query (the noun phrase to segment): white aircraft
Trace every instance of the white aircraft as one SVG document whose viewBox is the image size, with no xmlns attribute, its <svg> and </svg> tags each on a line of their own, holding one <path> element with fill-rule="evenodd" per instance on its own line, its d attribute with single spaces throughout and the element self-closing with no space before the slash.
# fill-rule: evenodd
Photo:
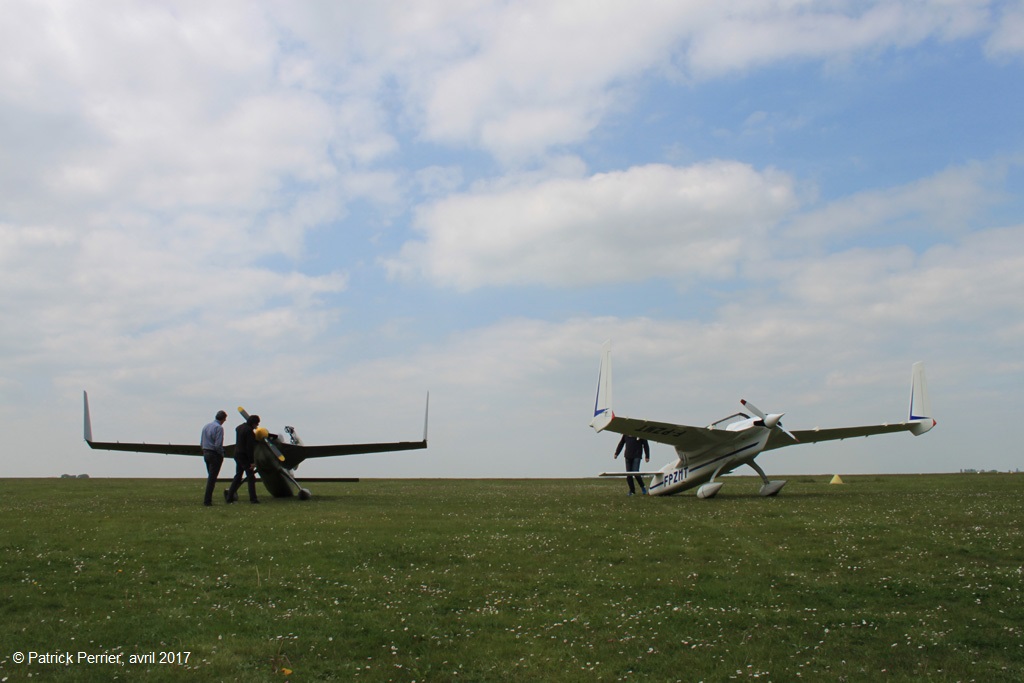
<svg viewBox="0 0 1024 683">
<path fill-rule="evenodd" d="M 744 399 L 740 403 L 754 415 L 739 412 L 717 421 L 706 427 L 696 427 L 615 416 L 612 408 L 611 347 L 607 341 L 602 348 L 597 395 L 591 425 L 598 433 L 605 430 L 674 446 L 678 458 L 657 471 L 623 472 L 602 472 L 602 477 L 652 476 L 648 489 L 651 495 L 670 495 L 699 486 L 696 497 L 706 499 L 714 497 L 724 484 L 718 478 L 743 465 L 752 467 L 764 482 L 760 490 L 761 496 L 776 496 L 787 482 L 783 480 L 770 481 L 754 459 L 763 451 L 794 445 L 904 431 L 922 435 L 938 424 L 932 417 L 926 387 L 923 362 L 913 364 L 909 419 L 904 422 L 864 426 L 788 431 L 781 424 L 782 413 L 766 414 Z"/>
</svg>

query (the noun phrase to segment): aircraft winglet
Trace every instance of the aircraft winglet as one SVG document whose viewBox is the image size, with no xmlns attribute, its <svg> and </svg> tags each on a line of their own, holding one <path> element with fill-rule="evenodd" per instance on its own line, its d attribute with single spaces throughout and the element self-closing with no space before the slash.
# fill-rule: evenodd
<svg viewBox="0 0 1024 683">
<path fill-rule="evenodd" d="M 614 417 L 612 409 L 612 379 L 611 356 L 611 343 L 609 339 L 602 346 L 598 382 L 593 418 L 590 424 L 598 433 L 606 428 Z"/>
<path fill-rule="evenodd" d="M 87 392 L 83 390 L 84 412 L 84 438 L 87 443 L 92 443 L 92 433 L 91 420 Z"/>
<path fill-rule="evenodd" d="M 914 423 L 910 430 L 915 436 L 923 434 L 936 426 L 937 422 L 933 417 L 930 401 L 928 394 L 923 362 L 915 362 L 912 367 L 912 381 L 909 417 L 909 421 Z"/>
<path fill-rule="evenodd" d="M 423 441 L 425 445 L 428 438 L 429 412 L 429 390 L 426 395 L 426 403 L 424 423 Z"/>
</svg>

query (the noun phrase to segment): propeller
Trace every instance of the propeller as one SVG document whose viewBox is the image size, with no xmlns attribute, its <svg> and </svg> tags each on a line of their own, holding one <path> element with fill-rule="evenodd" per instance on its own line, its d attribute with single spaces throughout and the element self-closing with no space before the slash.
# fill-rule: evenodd
<svg viewBox="0 0 1024 683">
<path fill-rule="evenodd" d="M 273 454 L 278 460 L 280 462 L 284 462 L 285 458 L 271 438 L 269 438 L 269 434 L 263 435 L 257 433 L 257 438 L 265 442 Z M 243 407 L 239 406 L 238 411 L 245 420 L 248 420 L 250 416 Z M 267 431 L 264 428 L 263 431 Z"/>
<path fill-rule="evenodd" d="M 285 463 L 286 459 L 277 446 L 274 439 L 265 428 L 261 427 L 256 430 L 256 436 L 265 443 L 279 462 Z M 287 469 L 282 468 L 282 474 L 294 487 L 298 489 L 298 496 L 300 500 L 309 500 L 311 497 L 311 493 L 307 488 L 302 488 Z M 293 427 L 286 427 L 285 429 L 290 436 L 293 444 L 300 441 Z M 243 407 L 239 406 L 238 410 L 245 420 L 249 420 L 249 415 Z"/>
<path fill-rule="evenodd" d="M 781 419 L 785 413 L 767 414 L 762 411 L 756 406 L 742 398 L 741 404 L 748 409 L 758 417 L 761 425 L 771 429 L 777 428 L 781 430 L 794 441 L 799 440 L 781 424 Z"/>
</svg>

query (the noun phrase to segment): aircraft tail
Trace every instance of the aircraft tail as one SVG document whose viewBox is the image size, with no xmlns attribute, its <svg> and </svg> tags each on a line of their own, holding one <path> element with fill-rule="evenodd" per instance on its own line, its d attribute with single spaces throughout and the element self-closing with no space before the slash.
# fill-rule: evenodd
<svg viewBox="0 0 1024 683">
<path fill-rule="evenodd" d="M 914 435 L 921 435 L 933 428 L 937 423 L 933 416 L 930 400 L 928 395 L 923 362 L 916 362 L 912 368 L 912 383 L 910 404 L 909 421 L 913 423 L 911 431 Z"/>
<path fill-rule="evenodd" d="M 612 379 L 611 356 L 611 342 L 607 341 L 602 345 L 599 371 L 598 384 L 593 418 L 589 425 L 598 432 L 602 431 L 611 421 L 614 416 L 612 410 Z"/>
</svg>

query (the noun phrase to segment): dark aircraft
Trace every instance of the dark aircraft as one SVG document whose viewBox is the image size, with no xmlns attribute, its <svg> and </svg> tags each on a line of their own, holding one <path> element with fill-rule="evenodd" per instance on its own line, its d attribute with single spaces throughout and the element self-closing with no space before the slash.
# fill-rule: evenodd
<svg viewBox="0 0 1024 683">
<path fill-rule="evenodd" d="M 292 426 L 283 428 L 288 437 L 287 441 L 261 427 L 256 430 L 257 442 L 255 454 L 255 465 L 261 481 L 272 496 L 282 498 L 297 496 L 304 501 L 312 497 L 309 490 L 300 486 L 294 475 L 294 471 L 305 459 L 324 457 L 420 449 L 427 448 L 427 428 L 429 416 L 429 393 L 425 415 L 423 441 L 305 446 Z M 88 445 L 95 449 L 196 456 L 203 456 L 199 443 L 186 445 L 108 442 L 98 442 L 93 440 L 87 392 L 83 392 L 84 406 L 84 438 Z M 234 444 L 225 446 L 225 458 L 233 458 Z M 240 406 L 239 412 L 246 420 L 250 415 Z"/>
</svg>

